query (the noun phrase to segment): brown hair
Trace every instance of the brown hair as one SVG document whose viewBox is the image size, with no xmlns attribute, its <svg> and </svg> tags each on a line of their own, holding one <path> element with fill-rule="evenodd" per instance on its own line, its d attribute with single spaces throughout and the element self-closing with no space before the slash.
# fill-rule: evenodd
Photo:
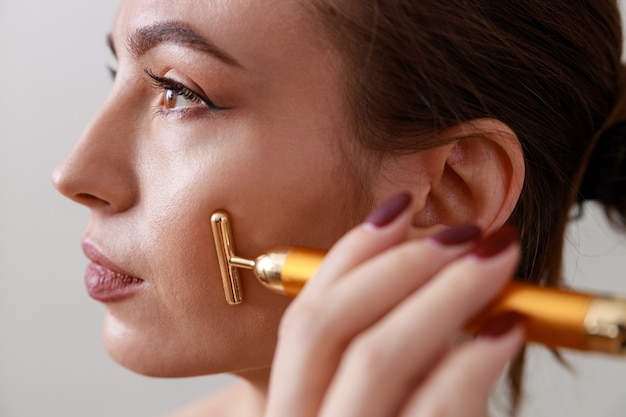
<svg viewBox="0 0 626 417">
<path fill-rule="evenodd" d="M 348 79 L 345 95 L 353 111 L 353 128 L 366 147 L 379 152 L 417 151 L 438 145 L 435 133 L 464 121 L 485 117 L 500 119 L 513 129 L 522 145 L 526 163 L 525 183 L 518 203 L 509 221 L 520 228 L 522 239 L 523 253 L 518 275 L 534 283 L 556 286 L 560 281 L 564 232 L 572 206 L 582 199 L 579 190 L 589 160 L 599 160 L 592 154 L 596 142 L 608 127 L 625 118 L 625 78 L 621 63 L 622 39 L 620 15 L 615 1 L 602 0 L 549 2 L 541 0 L 315 0 L 315 12 L 334 46 L 345 56 Z M 626 207 L 624 187 L 624 145 L 620 156 L 613 159 L 615 169 L 607 173 L 613 188 L 600 199 L 624 222 Z M 514 410 L 519 402 L 523 359 L 522 353 L 509 372 Z M 621 184 L 616 186 L 615 178 L 621 168 Z M 603 180 L 594 179 L 591 188 Z M 616 155 L 612 146 L 607 154 Z"/>
</svg>

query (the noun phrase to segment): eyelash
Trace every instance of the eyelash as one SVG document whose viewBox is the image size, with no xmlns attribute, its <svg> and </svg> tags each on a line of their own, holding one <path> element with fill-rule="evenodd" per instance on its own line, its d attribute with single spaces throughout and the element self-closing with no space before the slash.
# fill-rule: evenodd
<svg viewBox="0 0 626 417">
<path fill-rule="evenodd" d="M 181 83 L 166 77 L 162 77 L 155 74 L 149 69 L 143 69 L 148 78 L 149 82 L 159 90 L 170 90 L 175 94 L 180 96 L 194 103 L 202 103 L 209 110 L 223 110 L 228 108 L 215 105 L 212 101 L 190 89 Z"/>
<path fill-rule="evenodd" d="M 114 81 L 117 75 L 117 69 L 110 65 L 107 65 L 106 68 L 112 80 Z"/>
</svg>

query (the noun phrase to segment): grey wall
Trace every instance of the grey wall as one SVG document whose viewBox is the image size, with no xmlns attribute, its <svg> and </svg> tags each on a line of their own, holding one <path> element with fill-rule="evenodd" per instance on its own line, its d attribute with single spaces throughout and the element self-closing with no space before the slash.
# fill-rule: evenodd
<svg viewBox="0 0 626 417">
<path fill-rule="evenodd" d="M 81 280 L 86 262 L 80 251 L 79 236 L 87 221 L 88 211 L 59 196 L 50 184 L 50 171 L 69 149 L 103 99 L 110 85 L 105 65 L 112 62 L 104 42 L 117 2 L 69 0 L 49 1 L 0 0 L 0 417 L 81 416 L 153 416 L 206 393 L 228 380 L 223 376 L 176 380 L 156 380 L 134 375 L 109 360 L 100 343 L 101 306 L 87 297 Z M 619 417 L 626 415 L 626 397 L 622 394 L 626 381 L 626 361 L 589 356 L 572 356 L 577 375 L 568 374 L 541 350 L 532 352 L 528 398 L 524 416 Z M 572 241 L 568 265 L 571 283 L 576 286 L 617 291 L 626 295 L 625 264 L 626 240 L 612 233 L 597 214 L 573 226 L 569 235 Z"/>
<path fill-rule="evenodd" d="M 94 1 L 69 0 L 49 1 L 0 0 L 0 372 L 0 417 L 81 416 L 155 416 L 206 393 L 227 379 L 223 376 L 177 380 L 158 380 L 138 376 L 118 366 L 107 357 L 99 339 L 103 308 L 87 296 L 82 279 L 86 261 L 81 253 L 79 238 L 88 218 L 88 211 L 60 196 L 51 186 L 50 171 L 72 146 L 87 122 L 103 100 L 111 85 L 106 65 L 114 63 L 105 43 L 118 1 Z"/>
</svg>

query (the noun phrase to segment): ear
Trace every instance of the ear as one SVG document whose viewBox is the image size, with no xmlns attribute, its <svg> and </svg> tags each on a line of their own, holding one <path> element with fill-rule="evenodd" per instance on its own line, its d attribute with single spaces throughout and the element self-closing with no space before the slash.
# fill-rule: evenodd
<svg viewBox="0 0 626 417">
<path fill-rule="evenodd" d="M 376 196 L 382 198 L 402 190 L 412 191 L 414 198 L 413 236 L 424 235 L 443 225 L 471 223 L 479 225 L 487 232 L 498 228 L 506 222 L 516 205 L 524 182 L 525 168 L 523 153 L 516 135 L 506 124 L 495 119 L 475 119 L 456 126 L 443 132 L 437 137 L 437 141 L 445 145 L 409 154 L 384 156 L 377 181 Z"/>
</svg>

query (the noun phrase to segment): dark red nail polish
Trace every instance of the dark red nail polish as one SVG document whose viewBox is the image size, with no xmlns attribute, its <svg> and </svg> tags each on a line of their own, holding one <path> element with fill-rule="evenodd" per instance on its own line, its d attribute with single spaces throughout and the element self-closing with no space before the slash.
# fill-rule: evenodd
<svg viewBox="0 0 626 417">
<path fill-rule="evenodd" d="M 412 198 L 409 193 L 401 193 L 389 199 L 372 212 L 367 218 L 365 222 L 377 227 L 385 226 L 390 223 L 395 219 L 411 204 Z"/>
<path fill-rule="evenodd" d="M 486 258 L 495 256 L 503 251 L 519 239 L 519 233 L 516 227 L 505 225 L 499 229 L 499 230 L 488 236 L 469 252 L 469 254 L 480 258 Z"/>
<path fill-rule="evenodd" d="M 449 246 L 461 244 L 469 242 L 479 237 L 481 233 L 481 229 L 475 225 L 457 225 L 438 232 L 429 237 L 429 239 L 433 240 L 443 245 Z"/>
<path fill-rule="evenodd" d="M 523 318 L 521 315 L 515 312 L 506 312 L 494 318 L 485 325 L 479 333 L 479 337 L 493 338 L 497 338 L 507 333 L 518 324 L 522 322 Z"/>
</svg>

